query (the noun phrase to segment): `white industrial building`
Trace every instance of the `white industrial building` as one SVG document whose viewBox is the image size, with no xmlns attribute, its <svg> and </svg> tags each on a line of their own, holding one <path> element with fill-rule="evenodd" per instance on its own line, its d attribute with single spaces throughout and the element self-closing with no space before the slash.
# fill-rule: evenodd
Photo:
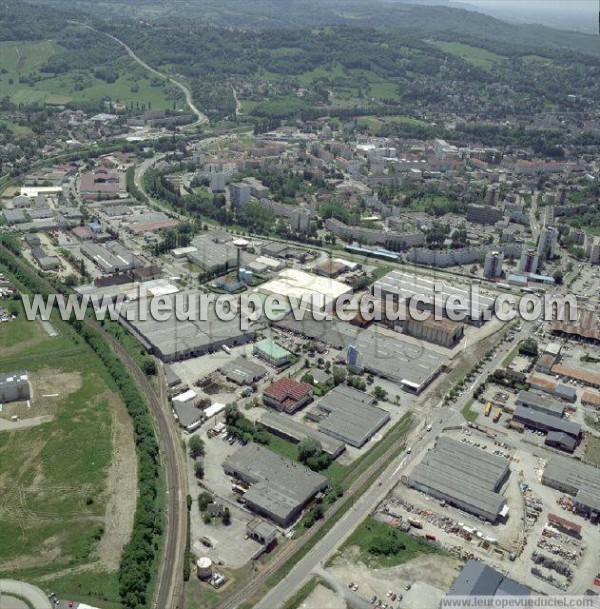
<svg viewBox="0 0 600 609">
<path fill-rule="evenodd" d="M 268 295 L 277 295 L 287 299 L 294 299 L 304 309 L 319 311 L 330 310 L 336 300 L 343 295 L 352 294 L 352 288 L 342 282 L 293 269 L 285 269 L 274 279 L 260 286 L 256 291 Z"/>
</svg>

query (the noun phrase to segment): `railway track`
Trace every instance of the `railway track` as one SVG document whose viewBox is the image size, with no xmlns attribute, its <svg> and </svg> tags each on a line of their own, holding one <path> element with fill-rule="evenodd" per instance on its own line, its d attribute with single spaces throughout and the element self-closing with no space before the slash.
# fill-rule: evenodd
<svg viewBox="0 0 600 609">
<path fill-rule="evenodd" d="M 158 609 L 183 609 L 184 588 L 183 583 L 183 558 L 187 535 L 187 479 L 179 440 L 167 407 L 149 380 L 131 356 L 113 336 L 101 327 L 97 321 L 87 317 L 86 323 L 100 334 L 122 361 L 147 400 L 157 433 L 163 464 L 167 489 L 165 523 L 165 544 L 152 606 Z"/>
<path fill-rule="evenodd" d="M 166 486 L 165 523 L 165 537 L 159 572 L 154 591 L 152 605 L 153 609 L 183 609 L 184 599 L 183 570 L 183 559 L 187 536 L 187 479 L 181 446 L 166 403 L 126 349 L 94 319 L 88 314 L 83 321 L 90 328 L 100 334 L 113 351 L 121 360 L 147 402 L 154 425 L 161 454 Z M 25 272 L 35 274 L 51 294 L 55 288 L 43 277 L 36 273 L 35 269 L 19 258 L 8 248 L 1 244 L 1 248 L 13 257 L 15 261 Z"/>
</svg>

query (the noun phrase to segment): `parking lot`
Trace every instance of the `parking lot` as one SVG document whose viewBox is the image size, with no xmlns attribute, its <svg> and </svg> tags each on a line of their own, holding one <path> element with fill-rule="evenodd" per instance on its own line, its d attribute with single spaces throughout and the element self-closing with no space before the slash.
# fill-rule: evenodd
<svg viewBox="0 0 600 609">
<path fill-rule="evenodd" d="M 196 556 L 207 556 L 217 564 L 233 569 L 241 568 L 262 546 L 252 539 L 246 539 L 246 525 L 255 515 L 243 508 L 236 500 L 238 496 L 232 491 L 230 478 L 223 473 L 222 462 L 241 447 L 239 443 L 230 444 L 219 436 L 209 439 L 205 430 L 198 433 L 206 444 L 206 454 L 204 459 L 205 475 L 200 486 L 194 475 L 192 462 L 189 458 L 189 482 L 193 503 L 191 511 L 191 538 L 192 550 Z M 205 524 L 197 503 L 198 494 L 205 490 L 212 493 L 216 502 L 227 506 L 231 513 L 231 524 L 225 526 L 216 518 L 212 524 Z M 210 540 L 210 547 L 201 542 L 204 537 Z"/>
</svg>

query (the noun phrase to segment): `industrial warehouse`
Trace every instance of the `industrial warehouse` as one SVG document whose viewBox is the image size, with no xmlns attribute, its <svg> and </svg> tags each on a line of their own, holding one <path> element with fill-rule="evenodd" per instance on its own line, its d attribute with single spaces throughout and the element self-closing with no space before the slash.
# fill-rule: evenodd
<svg viewBox="0 0 600 609">
<path fill-rule="evenodd" d="M 463 597 L 474 596 L 490 597 L 495 596 L 503 597 L 512 596 L 528 596 L 532 593 L 527 587 L 505 576 L 500 572 L 477 560 L 471 559 L 466 563 L 461 572 L 448 593 L 448 596 L 459 596 Z"/>
<path fill-rule="evenodd" d="M 460 509 L 494 523 L 508 515 L 508 509 L 505 499 L 500 491 L 508 479 L 511 471 L 505 458 L 493 455 L 473 446 L 445 437 L 439 437 L 435 446 L 414 469 L 406 480 L 408 486 L 445 501 Z"/>
<path fill-rule="evenodd" d="M 399 384 L 404 390 L 412 393 L 419 394 L 443 371 L 447 358 L 443 355 L 418 343 L 411 342 L 400 335 L 386 335 L 370 330 L 365 330 L 358 335 L 354 343 L 359 353 L 359 364 L 366 371 Z"/>
<path fill-rule="evenodd" d="M 579 512 L 596 521 L 600 516 L 600 469 L 582 462 L 558 456 L 554 456 L 549 459 L 542 475 L 542 484 L 573 496 L 575 507 Z"/>
<path fill-rule="evenodd" d="M 280 526 L 285 527 L 290 526 L 300 514 L 303 508 L 320 492 L 325 490 L 328 485 L 327 478 L 301 465 L 256 444 L 248 444 L 226 459 L 223 464 L 224 471 L 228 475 L 251 486 L 242 496 L 248 508 L 271 519 Z"/>
<path fill-rule="evenodd" d="M 373 397 L 365 393 L 344 385 L 338 385 L 316 403 L 307 413 L 307 418 L 318 423 L 319 431 L 352 446 L 360 448 L 367 442 L 391 419 L 388 412 L 375 406 Z"/>
<path fill-rule="evenodd" d="M 489 320 L 493 311 L 495 301 L 493 297 L 482 294 L 473 295 L 470 290 L 456 287 L 431 279 L 394 270 L 375 282 L 373 288 L 373 293 L 384 299 L 388 294 L 399 300 L 418 299 L 418 307 L 423 310 L 434 311 L 455 320 L 462 316 L 466 322 L 480 325 Z M 440 310 L 436 311 L 439 302 Z"/>
<path fill-rule="evenodd" d="M 177 296 L 184 297 L 180 300 L 176 300 L 173 295 L 162 296 L 166 307 L 172 307 L 166 320 L 155 320 L 150 313 L 150 299 L 125 303 L 120 311 L 120 322 L 132 332 L 149 351 L 165 362 L 171 362 L 199 356 L 216 350 L 223 346 L 232 347 L 250 342 L 254 337 L 254 331 L 241 329 L 240 319 L 236 317 L 230 321 L 220 320 L 212 307 L 207 307 L 207 319 L 203 321 L 185 320 L 185 306 L 182 301 L 193 292 Z M 160 314 L 165 312 L 163 307 Z M 176 306 L 182 308 L 176 310 Z"/>
<path fill-rule="evenodd" d="M 285 269 L 274 279 L 262 285 L 257 289 L 261 293 L 267 295 L 277 295 L 287 299 L 296 299 L 300 307 L 318 311 L 330 310 L 336 299 L 343 295 L 352 294 L 352 288 L 345 284 L 330 278 L 323 277 L 293 269 Z"/>
<path fill-rule="evenodd" d="M 531 391 L 522 391 L 517 395 L 516 406 L 523 406 L 544 414 L 561 418 L 564 414 L 565 410 L 565 406 L 553 398 Z"/>
<path fill-rule="evenodd" d="M 571 437 L 578 442 L 581 438 L 582 432 L 579 424 L 566 419 L 551 415 L 545 413 L 519 404 L 516 409 L 513 416 L 514 421 L 522 424 L 526 427 L 545 432 L 556 432 L 563 433 Z"/>
</svg>

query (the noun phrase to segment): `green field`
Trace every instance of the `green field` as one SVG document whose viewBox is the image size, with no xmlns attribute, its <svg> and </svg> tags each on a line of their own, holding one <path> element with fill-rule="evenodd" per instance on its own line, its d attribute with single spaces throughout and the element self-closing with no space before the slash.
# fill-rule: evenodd
<svg viewBox="0 0 600 609">
<path fill-rule="evenodd" d="M 115 66 L 119 71 L 120 77 L 113 83 L 108 83 L 95 77 L 90 70 L 73 70 L 57 76 L 42 73 L 38 70 L 49 58 L 62 50 L 54 41 L 32 42 L 0 42 L 0 97 L 7 97 L 16 104 L 29 105 L 37 103 L 44 103 L 50 105 L 62 105 L 71 102 L 98 102 L 106 98 L 128 105 L 133 103 L 134 107 L 144 104 L 156 109 L 165 108 L 172 108 L 173 102 L 170 96 L 171 86 L 158 81 L 134 61 L 125 55 L 116 62 Z M 20 82 L 21 79 L 35 81 L 31 83 Z M 179 100 L 178 105 L 183 107 L 183 102 Z"/>
<path fill-rule="evenodd" d="M 381 130 L 387 125 L 394 124 L 401 124 L 412 125 L 427 126 L 427 123 L 408 116 L 395 115 L 387 116 L 380 116 L 382 117 L 372 116 L 365 116 L 357 119 L 357 124 L 361 126 L 367 126 L 374 134 Z"/>
<path fill-rule="evenodd" d="M 443 553 L 439 548 L 421 539 L 400 531 L 387 524 L 369 517 L 357 528 L 339 550 L 338 555 L 352 547 L 358 547 L 361 561 L 370 568 L 387 568 L 403 564 L 423 554 Z M 369 550 L 373 547 L 383 548 L 383 540 L 391 540 L 396 543 L 398 549 L 388 555 L 375 554 Z"/>
<path fill-rule="evenodd" d="M 457 42 L 434 41 L 427 41 L 443 51 L 461 58 L 465 61 L 477 67 L 487 70 L 491 69 L 496 64 L 506 62 L 506 57 L 496 54 L 484 49 Z"/>
<path fill-rule="evenodd" d="M 103 556 L 99 556 L 99 540 L 104 536 L 107 501 L 107 477 L 112 461 L 115 410 L 123 408 L 110 378 L 92 351 L 65 326 L 55 323 L 60 336 L 49 338 L 38 322 L 29 322 L 21 314 L 17 320 L 0 325 L 0 372 L 25 370 L 30 378 L 33 396 L 30 408 L 23 404 L 7 404 L 0 416 L 5 423 L 14 412 L 23 420 L 31 416 L 50 416 L 53 420 L 23 429 L 0 431 L 0 576 L 27 580 L 63 595 L 80 596 L 105 609 L 119 609 L 116 570 L 107 573 Z M 119 564 L 116 552 L 110 561 Z"/>
</svg>

